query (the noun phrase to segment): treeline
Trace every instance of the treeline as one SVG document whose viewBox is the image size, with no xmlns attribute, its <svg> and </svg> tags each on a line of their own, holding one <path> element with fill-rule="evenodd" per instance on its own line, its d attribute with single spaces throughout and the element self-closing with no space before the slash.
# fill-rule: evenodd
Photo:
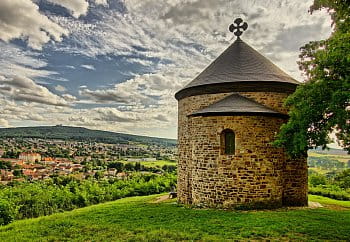
<svg viewBox="0 0 350 242">
<path fill-rule="evenodd" d="M 177 170 L 177 166 L 175 165 L 164 165 L 161 167 L 148 167 L 143 165 L 139 162 L 128 162 L 124 164 L 125 163 L 119 162 L 111 162 L 107 164 L 108 169 L 109 168 L 115 168 L 118 172 L 129 171 L 146 171 L 155 173 L 164 171 L 167 172 L 174 172 Z"/>
<path fill-rule="evenodd" d="M 134 142 L 146 144 L 151 144 L 167 146 L 176 146 L 176 140 L 170 139 L 152 137 L 133 135 L 128 134 L 97 130 L 93 130 L 80 127 L 75 127 L 57 125 L 57 126 L 26 127 L 8 128 L 0 128 L 0 138 L 30 138 L 53 139 L 70 140 L 90 142 L 94 142 L 116 144 L 129 144 L 130 142 Z"/>
<path fill-rule="evenodd" d="M 350 159 L 347 163 L 341 162 L 338 160 L 333 158 L 327 157 L 308 157 L 308 166 L 312 168 L 314 167 L 326 169 L 343 168 L 350 168 Z"/>
<path fill-rule="evenodd" d="M 170 191 L 176 184 L 176 175 L 167 173 L 163 175 L 134 173 L 129 179 L 125 180 L 112 179 L 106 180 L 97 180 L 93 179 L 85 180 L 79 180 L 73 177 L 56 177 L 43 181 L 16 183 L 1 187 L 0 192 L 0 225 L 5 225 L 15 220 L 20 219 L 37 217 L 74 209 L 108 201 L 111 201 L 125 197 L 155 194 Z"/>
<path fill-rule="evenodd" d="M 350 200 L 350 168 L 343 171 L 332 176 L 328 176 L 320 174 L 314 171 L 309 174 L 309 193 L 311 194 L 324 196 L 339 200 Z"/>
</svg>

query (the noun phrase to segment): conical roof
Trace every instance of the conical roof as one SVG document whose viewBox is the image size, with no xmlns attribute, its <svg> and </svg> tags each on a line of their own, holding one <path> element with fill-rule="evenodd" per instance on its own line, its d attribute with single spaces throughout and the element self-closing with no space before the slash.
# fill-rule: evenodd
<svg viewBox="0 0 350 242">
<path fill-rule="evenodd" d="M 243 115 L 250 115 L 259 116 L 257 115 L 266 116 L 275 116 L 284 118 L 288 117 L 287 115 L 280 113 L 261 104 L 255 101 L 235 93 L 226 97 L 221 100 L 193 113 L 188 116 L 218 116 L 222 115 L 226 116 Z"/>
<path fill-rule="evenodd" d="M 236 41 L 230 46 L 213 62 L 201 73 L 196 78 L 175 94 L 175 96 L 178 100 L 188 96 L 210 93 L 230 92 L 239 91 L 268 91 L 293 92 L 299 83 L 275 65 L 269 60 L 247 44 L 238 37 Z"/>
</svg>

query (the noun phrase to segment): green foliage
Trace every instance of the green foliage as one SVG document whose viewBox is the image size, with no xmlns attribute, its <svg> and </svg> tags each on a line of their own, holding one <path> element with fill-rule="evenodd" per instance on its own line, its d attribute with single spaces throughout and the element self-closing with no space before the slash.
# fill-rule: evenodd
<svg viewBox="0 0 350 242">
<path fill-rule="evenodd" d="M 311 186 L 326 185 L 327 183 L 327 179 L 324 175 L 318 174 L 311 174 L 309 177 L 309 182 Z"/>
<path fill-rule="evenodd" d="M 0 169 L 12 170 L 10 169 L 12 169 L 12 165 L 11 162 L 5 161 L 1 161 L 0 159 Z"/>
<path fill-rule="evenodd" d="M 37 217 L 63 211 L 71 210 L 77 208 L 130 196 L 138 196 L 164 192 L 169 191 L 176 183 L 176 176 L 168 174 L 162 176 L 156 175 L 148 175 L 134 174 L 131 179 L 125 180 L 112 179 L 108 180 L 85 180 L 81 181 L 71 177 L 57 177 L 44 181 L 39 181 L 31 183 L 25 182 L 3 187 L 0 190 L 0 215 L 4 219 L 0 221 L 3 225 L 11 222 L 14 218 L 19 219 Z"/>
<path fill-rule="evenodd" d="M 151 196 L 149 197 L 141 197 L 125 198 L 117 201 L 84 208 L 60 214 L 40 218 L 17 221 L 7 226 L 0 228 L 0 236 L 3 241 L 345 241 L 349 240 L 350 216 L 350 210 L 345 208 L 341 211 L 331 210 L 327 208 L 317 209 L 282 209 L 276 210 L 239 212 L 226 210 L 202 209 L 192 209 L 179 206 L 174 202 L 150 203 L 157 197 Z M 340 203 L 327 198 L 327 203 L 333 206 Z M 319 199 L 315 196 L 311 197 L 317 201 L 324 201 L 324 198 Z M 341 202 L 345 204 L 349 202 Z"/>
<path fill-rule="evenodd" d="M 337 184 L 340 187 L 344 189 L 350 189 L 350 169 L 349 169 L 342 171 L 342 172 L 335 176 L 334 180 Z"/>
<path fill-rule="evenodd" d="M 94 176 L 95 179 L 100 179 L 104 177 L 104 175 L 102 171 L 97 171 Z"/>
<path fill-rule="evenodd" d="M 335 200 L 327 197 L 315 195 L 309 195 L 309 201 L 316 202 L 318 202 L 323 205 L 327 207 L 329 205 L 333 207 L 333 209 L 335 205 L 336 207 L 337 208 L 350 208 L 350 201 L 347 201 Z"/>
<path fill-rule="evenodd" d="M 20 152 L 14 151 L 15 150 L 10 150 L 6 152 L 2 155 L 2 158 L 18 158 Z M 1 137 L 1 133 L 0 131 L 0 135 Z"/>
<path fill-rule="evenodd" d="M 16 212 L 16 210 L 12 204 L 8 201 L 4 199 L 0 199 L 0 225 L 5 225 L 10 223 L 14 220 Z"/>
<path fill-rule="evenodd" d="M 313 194 L 333 198 L 339 200 L 350 200 L 350 168 L 327 178 L 326 176 L 319 174 L 315 172 L 309 174 L 309 194 Z"/>
<path fill-rule="evenodd" d="M 297 88 L 296 92 L 290 96 L 286 101 L 286 105 L 290 110 L 289 114 L 290 118 L 288 122 L 282 126 L 274 145 L 285 147 L 289 155 L 293 157 L 306 155 L 307 150 L 312 147 L 320 146 L 324 149 L 330 141 L 328 136 L 330 132 L 335 131 L 338 139 L 341 145 L 350 152 L 350 124 L 348 121 L 350 117 L 349 107 L 350 99 L 350 13 L 349 2 L 345 0 L 314 0 L 314 4 L 310 8 L 311 12 L 325 8 L 327 9 L 332 17 L 335 30 L 329 39 L 325 40 L 310 42 L 301 48 L 299 67 L 305 73 L 307 80 Z"/>
<path fill-rule="evenodd" d="M 124 166 L 125 170 L 130 171 L 134 171 L 135 169 L 135 167 L 133 163 L 129 162 L 127 164 L 126 162 Z"/>
<path fill-rule="evenodd" d="M 122 172 L 124 169 L 124 163 L 120 162 L 110 162 L 112 163 L 108 163 L 107 167 L 110 168 L 115 168 L 118 172 Z"/>
<path fill-rule="evenodd" d="M 349 193 L 344 190 L 343 190 L 336 186 L 332 185 L 325 186 L 319 185 L 320 186 L 313 187 L 309 187 L 309 194 L 318 195 L 335 199 L 337 200 L 350 201 L 350 193 Z"/>
<path fill-rule="evenodd" d="M 141 166 L 140 162 L 136 162 L 134 167 L 135 171 L 141 171 Z"/>
<path fill-rule="evenodd" d="M 175 165 L 163 165 L 162 167 L 162 171 L 163 170 L 167 172 L 171 172 L 169 173 L 174 172 L 177 170 L 177 166 Z"/>
<path fill-rule="evenodd" d="M 16 177 L 22 177 L 23 175 L 23 173 L 21 169 L 16 169 L 13 171 L 13 175 Z"/>
</svg>

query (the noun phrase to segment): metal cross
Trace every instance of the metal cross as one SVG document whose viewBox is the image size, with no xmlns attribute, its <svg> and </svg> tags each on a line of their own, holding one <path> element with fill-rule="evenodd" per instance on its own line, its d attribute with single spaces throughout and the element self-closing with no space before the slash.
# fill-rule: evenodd
<svg viewBox="0 0 350 242">
<path fill-rule="evenodd" d="M 243 31 L 245 31 L 248 27 L 248 25 L 245 21 L 243 24 L 243 20 L 240 18 L 238 18 L 234 20 L 234 23 L 229 26 L 230 33 L 231 32 L 232 32 L 239 38 L 241 34 L 242 36 Z"/>
</svg>

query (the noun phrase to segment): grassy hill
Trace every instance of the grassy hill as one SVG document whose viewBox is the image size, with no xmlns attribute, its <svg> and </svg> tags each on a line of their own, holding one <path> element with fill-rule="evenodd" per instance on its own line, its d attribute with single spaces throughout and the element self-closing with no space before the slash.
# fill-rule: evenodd
<svg viewBox="0 0 350 242">
<path fill-rule="evenodd" d="M 117 143 L 124 143 L 135 142 L 147 144 L 176 145 L 176 140 L 143 136 L 132 135 L 128 134 L 97 130 L 93 130 L 85 128 L 80 127 L 76 127 L 64 126 L 59 125 L 57 126 L 48 126 L 28 127 L 6 128 L 0 128 L 0 138 L 11 138 L 16 137 L 31 138 L 54 139 L 72 140 L 81 141 L 87 141 L 116 144 Z"/>
<path fill-rule="evenodd" d="M 302 240 L 306 241 L 313 240 L 348 240 L 350 231 L 350 202 L 343 202 L 339 204 L 334 200 L 326 199 L 316 196 L 310 196 L 310 200 L 317 201 L 326 204 L 326 208 L 310 209 L 285 209 L 258 211 L 239 211 L 200 209 L 192 209 L 179 206 L 173 201 L 157 203 L 151 203 L 158 195 L 152 196 L 127 198 L 112 202 L 88 207 L 50 216 L 33 219 L 21 220 L 0 228 L 0 241 L 168 241 L 199 240 L 203 241 L 246 240 Z"/>
</svg>

